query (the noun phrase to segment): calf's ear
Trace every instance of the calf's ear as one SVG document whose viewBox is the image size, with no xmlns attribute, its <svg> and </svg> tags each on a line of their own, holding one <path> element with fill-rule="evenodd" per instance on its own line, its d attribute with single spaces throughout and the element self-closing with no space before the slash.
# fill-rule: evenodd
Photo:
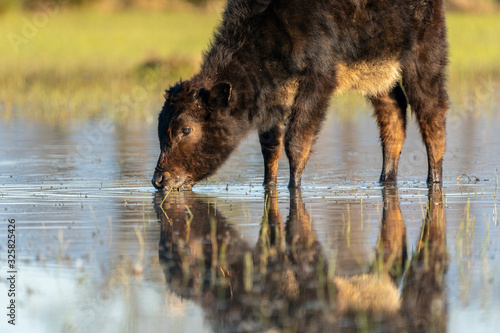
<svg viewBox="0 0 500 333">
<path fill-rule="evenodd" d="M 224 108 L 229 106 L 229 102 L 231 98 L 232 87 L 230 83 L 224 82 L 220 82 L 213 86 L 209 93 L 207 103 L 211 108 L 217 109 Z"/>
</svg>

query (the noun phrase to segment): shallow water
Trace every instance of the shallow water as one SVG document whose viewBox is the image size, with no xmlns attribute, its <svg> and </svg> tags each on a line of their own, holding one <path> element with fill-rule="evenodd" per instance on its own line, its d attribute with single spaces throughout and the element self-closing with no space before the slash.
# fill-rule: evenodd
<svg viewBox="0 0 500 333">
<path fill-rule="evenodd" d="M 195 186 L 192 192 L 158 193 L 149 184 L 159 151 L 154 125 L 122 126 L 103 120 L 61 127 L 18 122 L 0 123 L 0 278 L 0 298 L 3 310 L 8 305 L 7 262 L 7 219 L 16 220 L 16 331 L 47 332 L 118 332 L 183 331 L 203 332 L 236 331 L 357 331 L 496 332 L 500 324 L 500 227 L 498 223 L 498 176 L 496 170 L 500 164 L 500 113 L 450 115 L 443 190 L 426 188 L 426 156 L 417 129 L 411 121 L 401 158 L 398 188 L 382 188 L 377 182 L 382 161 L 375 122 L 365 113 L 343 119 L 331 112 L 304 173 L 302 192 L 289 192 L 286 187 L 288 171 L 285 157 L 281 160 L 278 189 L 268 194 L 262 189 L 263 165 L 256 135 L 251 135 L 220 171 L 207 181 Z M 13 331 L 4 313 L 0 322 L 0 331 Z"/>
</svg>

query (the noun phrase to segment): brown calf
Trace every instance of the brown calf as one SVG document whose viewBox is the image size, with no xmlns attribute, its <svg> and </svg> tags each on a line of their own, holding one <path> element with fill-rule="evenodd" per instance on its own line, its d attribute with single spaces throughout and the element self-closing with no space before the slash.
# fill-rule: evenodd
<svg viewBox="0 0 500 333">
<path fill-rule="evenodd" d="M 403 1 L 381 0 L 229 0 L 221 23 L 199 73 L 189 80 L 178 83 L 167 91 L 165 103 L 159 117 L 158 132 L 161 152 L 152 181 L 156 189 L 189 187 L 212 174 L 219 168 L 251 129 L 258 130 L 265 164 L 265 185 L 275 185 L 279 158 L 284 147 L 290 166 L 290 187 L 299 187 L 303 170 L 309 157 L 311 146 L 320 130 L 330 95 L 356 89 L 364 94 L 374 106 L 382 143 L 383 161 L 380 182 L 396 182 L 399 157 L 405 136 L 407 103 L 416 115 L 428 156 L 428 183 L 440 183 L 442 179 L 442 162 L 445 149 L 445 120 L 448 103 L 444 74 L 447 63 L 446 28 L 442 0 L 411 0 Z"/>
</svg>

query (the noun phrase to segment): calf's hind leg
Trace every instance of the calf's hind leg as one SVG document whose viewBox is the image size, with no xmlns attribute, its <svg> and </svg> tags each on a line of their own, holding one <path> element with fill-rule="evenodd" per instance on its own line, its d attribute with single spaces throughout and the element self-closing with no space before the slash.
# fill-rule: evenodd
<svg viewBox="0 0 500 333">
<path fill-rule="evenodd" d="M 406 97 L 399 83 L 388 93 L 370 98 L 375 110 L 375 114 L 380 134 L 383 156 L 383 165 L 380 178 L 380 182 L 385 183 L 392 183 L 397 181 L 398 164 L 401 151 L 405 136 L 406 128 L 406 116 L 407 102 Z"/>
<path fill-rule="evenodd" d="M 444 94 L 425 101 L 421 104 L 410 98 L 410 104 L 414 110 L 419 124 L 422 137 L 426 148 L 428 161 L 428 173 L 427 182 L 429 185 L 442 182 L 442 170 L 443 158 L 445 150 L 445 131 L 446 113 L 448 106 L 447 99 Z"/>
<path fill-rule="evenodd" d="M 445 76 L 444 72 L 447 61 L 446 56 L 446 44 L 442 41 L 442 47 L 427 48 L 428 54 L 424 57 L 419 57 L 403 70 L 403 83 L 410 106 L 415 114 L 420 127 L 420 131 L 426 148 L 428 160 L 428 172 L 427 183 L 430 185 L 434 183 L 442 183 L 442 171 L 443 157 L 445 150 L 445 134 L 446 113 L 449 105 L 448 98 L 445 87 Z"/>
</svg>

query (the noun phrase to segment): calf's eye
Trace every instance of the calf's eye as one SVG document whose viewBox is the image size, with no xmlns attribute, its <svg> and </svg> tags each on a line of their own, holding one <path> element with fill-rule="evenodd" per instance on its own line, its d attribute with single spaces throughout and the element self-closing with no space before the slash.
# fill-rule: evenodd
<svg viewBox="0 0 500 333">
<path fill-rule="evenodd" d="M 182 135 L 185 136 L 189 135 L 192 131 L 193 129 L 190 127 L 186 127 L 182 129 Z"/>
</svg>

